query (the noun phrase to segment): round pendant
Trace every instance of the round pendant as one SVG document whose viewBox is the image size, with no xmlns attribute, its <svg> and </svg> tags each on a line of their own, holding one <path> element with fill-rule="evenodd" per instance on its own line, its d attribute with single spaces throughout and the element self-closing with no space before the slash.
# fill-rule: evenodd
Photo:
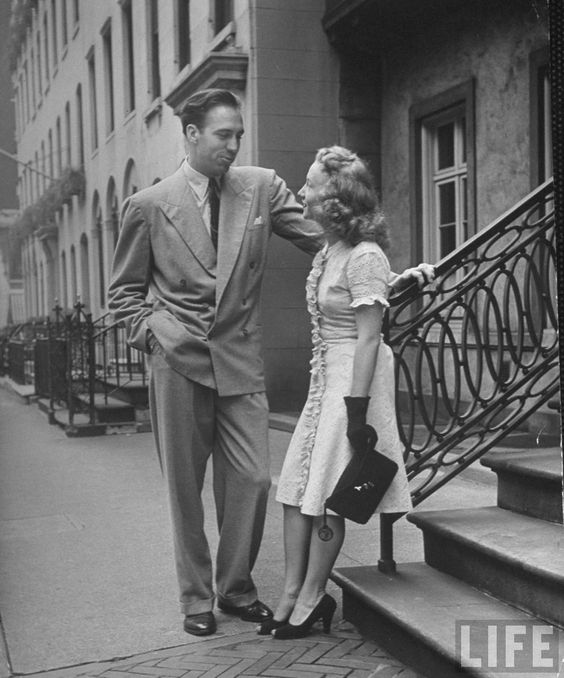
<svg viewBox="0 0 564 678">
<path fill-rule="evenodd" d="M 320 539 L 321 540 L 325 542 L 330 541 L 333 537 L 333 531 L 329 526 L 325 525 L 318 529 L 318 535 Z"/>
</svg>

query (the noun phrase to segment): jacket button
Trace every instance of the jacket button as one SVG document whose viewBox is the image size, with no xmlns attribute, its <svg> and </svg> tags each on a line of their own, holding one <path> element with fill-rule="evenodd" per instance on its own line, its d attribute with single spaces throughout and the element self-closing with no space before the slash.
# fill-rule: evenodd
<svg viewBox="0 0 564 678">
<path fill-rule="evenodd" d="M 256 264 L 254 263 L 256 262 L 252 262 L 249 264 L 249 268 L 252 269 L 254 269 Z"/>
<path fill-rule="evenodd" d="M 185 279 L 181 279 L 180 282 L 180 286 L 185 287 L 186 287 L 186 281 Z"/>
<path fill-rule="evenodd" d="M 249 333 L 248 329 L 244 328 L 242 331 L 242 333 L 245 337 L 249 335 Z"/>
</svg>

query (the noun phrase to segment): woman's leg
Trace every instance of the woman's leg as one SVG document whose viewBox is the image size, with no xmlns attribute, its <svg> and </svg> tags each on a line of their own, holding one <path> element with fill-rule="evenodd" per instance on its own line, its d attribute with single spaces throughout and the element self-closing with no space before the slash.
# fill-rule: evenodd
<svg viewBox="0 0 564 678">
<path fill-rule="evenodd" d="M 324 594 L 327 582 L 344 540 L 345 532 L 344 518 L 334 515 L 328 515 L 327 523 L 333 532 L 333 538 L 328 541 L 322 541 L 318 535 L 318 531 L 323 523 L 323 516 L 314 516 L 311 532 L 307 572 L 292 614 L 290 620 L 291 625 L 298 625 L 304 622 Z"/>
<path fill-rule="evenodd" d="M 307 568 L 308 556 L 312 527 L 312 517 L 302 514 L 298 507 L 284 504 L 284 536 L 285 558 L 285 580 L 282 594 L 274 615 L 274 619 L 281 621 L 287 620 L 293 609 L 304 580 Z"/>
</svg>

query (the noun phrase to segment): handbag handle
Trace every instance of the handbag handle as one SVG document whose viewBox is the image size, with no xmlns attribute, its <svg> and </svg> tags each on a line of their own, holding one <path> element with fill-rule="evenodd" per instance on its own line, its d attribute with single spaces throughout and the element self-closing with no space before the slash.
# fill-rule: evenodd
<svg viewBox="0 0 564 678">
<path fill-rule="evenodd" d="M 367 435 L 367 444 L 366 451 L 371 452 L 376 446 L 378 440 L 378 436 L 375 429 L 370 425 L 366 423 L 365 428 Z"/>
</svg>

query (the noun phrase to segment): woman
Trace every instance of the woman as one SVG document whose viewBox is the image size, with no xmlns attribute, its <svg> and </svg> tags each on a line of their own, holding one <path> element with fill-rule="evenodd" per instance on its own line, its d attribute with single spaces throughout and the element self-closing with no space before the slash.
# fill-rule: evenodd
<svg viewBox="0 0 564 678">
<path fill-rule="evenodd" d="M 366 422 L 374 427 L 378 435 L 378 449 L 396 462 L 400 468 L 377 510 L 383 512 L 406 512 L 412 508 L 395 416 L 393 356 L 390 348 L 381 341 L 382 320 L 391 286 L 417 278 L 421 283 L 432 274 L 432 267 L 423 264 L 398 276 L 391 272 L 384 250 L 388 244 L 387 228 L 379 208 L 372 178 L 367 166 L 351 151 L 335 146 L 319 150 L 308 173 L 305 185 L 298 193 L 304 204 L 304 216 L 316 220 L 324 230 L 327 244 L 315 257 L 306 288 L 307 303 L 312 322 L 313 354 L 308 398 L 289 446 L 281 474 L 276 498 L 284 505 L 285 579 L 283 592 L 273 618 L 263 623 L 257 632 L 262 635 L 272 633 L 276 639 L 304 637 L 316 621 L 322 620 L 325 632 L 329 632 L 336 604 L 333 598 L 325 593 L 326 584 L 344 539 L 344 519 L 337 515 L 327 515 L 327 522 L 334 536 L 328 541 L 320 538 L 325 502 L 352 456 L 366 441 Z"/>
</svg>

